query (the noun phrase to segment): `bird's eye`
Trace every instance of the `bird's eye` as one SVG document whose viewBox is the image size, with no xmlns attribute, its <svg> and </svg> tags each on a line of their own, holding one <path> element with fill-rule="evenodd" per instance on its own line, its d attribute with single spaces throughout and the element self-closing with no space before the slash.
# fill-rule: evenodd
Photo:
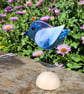
<svg viewBox="0 0 84 94">
<path fill-rule="evenodd" d="M 33 27 L 30 29 L 35 30 L 35 28 Z"/>
</svg>

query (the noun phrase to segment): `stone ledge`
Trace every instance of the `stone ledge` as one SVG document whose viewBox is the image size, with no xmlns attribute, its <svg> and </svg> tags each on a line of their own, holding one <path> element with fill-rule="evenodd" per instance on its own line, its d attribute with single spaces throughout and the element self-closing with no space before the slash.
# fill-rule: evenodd
<svg viewBox="0 0 84 94">
<path fill-rule="evenodd" d="M 82 73 L 71 71 L 65 69 L 59 68 L 57 68 L 51 65 L 45 63 L 35 62 L 37 61 L 24 57 L 18 56 L 14 56 L 12 57 L 0 58 L 0 94 L 84 94 L 84 74 Z M 47 70 L 47 68 L 45 68 L 50 66 L 51 71 L 53 71 L 57 73 L 61 81 L 61 85 L 60 88 L 57 89 L 52 91 L 48 91 L 42 90 L 37 87 L 36 86 L 35 84 L 36 78 L 40 73 Z M 5 53 L 1 53 L 0 51 L 0 55 Z"/>
</svg>

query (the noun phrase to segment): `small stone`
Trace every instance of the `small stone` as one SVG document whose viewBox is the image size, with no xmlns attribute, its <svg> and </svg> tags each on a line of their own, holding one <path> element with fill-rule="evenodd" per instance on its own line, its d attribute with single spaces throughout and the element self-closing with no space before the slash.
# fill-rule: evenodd
<svg viewBox="0 0 84 94">
<path fill-rule="evenodd" d="M 43 72 L 37 77 L 36 84 L 37 86 L 42 89 L 46 90 L 50 90 L 57 89 L 60 85 L 60 81 L 57 75 L 55 74 L 57 73 L 51 72 Z"/>
</svg>

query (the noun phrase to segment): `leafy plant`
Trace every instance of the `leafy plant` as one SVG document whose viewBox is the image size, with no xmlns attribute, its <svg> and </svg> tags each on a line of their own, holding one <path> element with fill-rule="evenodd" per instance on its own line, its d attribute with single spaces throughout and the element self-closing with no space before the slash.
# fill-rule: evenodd
<svg viewBox="0 0 84 94">
<path fill-rule="evenodd" d="M 57 9 L 60 9 L 60 14 L 56 16 L 54 20 L 50 20 L 46 22 L 54 26 L 56 26 L 60 25 L 65 24 L 65 28 L 70 29 L 71 31 L 67 37 L 64 41 L 63 43 L 68 44 L 71 48 L 71 52 L 67 54 L 63 57 L 62 55 L 56 53 L 56 48 L 52 50 L 46 51 L 37 46 L 28 36 L 24 36 L 23 34 L 29 29 L 30 25 L 32 22 L 32 17 L 36 17 L 36 20 L 38 20 L 43 16 L 52 16 L 52 15 L 48 10 L 48 6 L 51 6 L 53 3 L 53 1 L 45 0 L 45 1 L 42 6 L 36 7 L 35 6 L 35 5 L 37 1 L 38 0 L 34 0 L 33 3 L 34 4 L 30 7 L 24 7 L 18 10 L 18 11 L 27 10 L 25 11 L 27 12 L 23 15 L 18 15 L 15 13 L 17 10 L 14 10 L 13 12 L 9 13 L 5 13 L 7 15 L 5 19 L 6 19 L 6 22 L 2 24 L 0 24 L 0 37 L 2 37 L 2 39 L 0 41 L 0 46 L 2 45 L 6 46 L 2 49 L 1 50 L 5 52 L 10 52 L 15 53 L 19 55 L 24 56 L 48 63 L 53 64 L 56 62 L 61 63 L 63 63 L 66 69 L 72 70 L 80 72 L 84 72 L 84 44 L 82 44 L 81 39 L 81 38 L 84 34 L 83 29 L 82 31 L 79 27 L 83 25 L 84 23 L 84 6 L 80 5 L 78 5 L 78 1 L 80 0 L 73 0 L 76 2 L 72 2 L 72 0 L 69 0 L 64 2 L 64 0 L 56 0 L 56 2 L 55 4 Z M 0 2 L 1 8 L 0 13 L 2 14 L 4 13 L 3 11 L 6 6 L 9 6 L 14 7 L 20 5 L 24 5 L 26 1 L 24 0 L 22 1 L 24 2 L 15 2 L 11 4 L 7 3 L 7 0 L 1 0 Z M 12 32 L 7 32 L 2 30 L 2 26 L 5 24 L 13 24 L 14 26 L 14 30 L 10 31 Z M 40 57 L 32 57 L 32 53 L 37 50 L 43 50 L 44 52 L 44 54 Z M 17 16 L 20 18 L 16 21 L 9 21 L 10 17 L 15 17 L 13 16 Z"/>
</svg>

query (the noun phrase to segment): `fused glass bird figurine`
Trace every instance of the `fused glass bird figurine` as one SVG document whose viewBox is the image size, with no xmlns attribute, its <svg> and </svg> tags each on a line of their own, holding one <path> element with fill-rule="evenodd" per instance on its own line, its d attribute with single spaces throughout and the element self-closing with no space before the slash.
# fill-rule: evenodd
<svg viewBox="0 0 84 94">
<path fill-rule="evenodd" d="M 67 36 L 70 31 L 71 30 L 67 29 L 63 30 L 64 26 L 64 25 L 59 26 L 55 27 L 54 27 L 50 25 L 45 22 L 41 21 L 34 21 L 31 25 L 29 29 L 24 35 L 28 35 L 31 39 L 33 39 L 34 42 L 40 47 L 44 49 L 49 50 L 54 48 L 58 45 L 63 42 L 64 38 Z"/>
</svg>

